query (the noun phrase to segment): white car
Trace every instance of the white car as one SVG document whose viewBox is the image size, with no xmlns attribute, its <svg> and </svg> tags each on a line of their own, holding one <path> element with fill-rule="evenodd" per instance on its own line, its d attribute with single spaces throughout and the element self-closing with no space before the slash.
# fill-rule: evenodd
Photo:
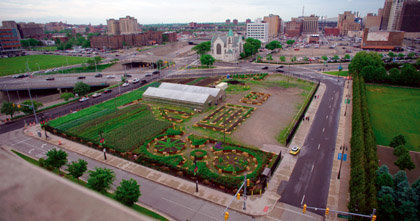
<svg viewBox="0 0 420 221">
<path fill-rule="evenodd" d="M 110 79 L 115 78 L 115 76 L 113 75 L 108 75 L 107 78 Z"/>
<path fill-rule="evenodd" d="M 83 97 L 79 99 L 79 102 L 83 102 L 88 100 L 90 98 L 86 97 Z"/>
<path fill-rule="evenodd" d="M 139 82 L 139 79 L 138 78 L 134 78 L 132 81 L 133 84 L 135 84 Z"/>
<path fill-rule="evenodd" d="M 124 87 L 129 86 L 129 83 L 123 83 L 122 86 Z"/>
<path fill-rule="evenodd" d="M 91 96 L 94 98 L 101 96 L 101 93 L 95 93 Z"/>
</svg>

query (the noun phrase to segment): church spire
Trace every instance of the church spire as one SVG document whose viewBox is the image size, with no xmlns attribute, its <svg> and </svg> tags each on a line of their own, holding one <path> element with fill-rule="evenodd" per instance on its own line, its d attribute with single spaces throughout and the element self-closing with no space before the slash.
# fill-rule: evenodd
<svg viewBox="0 0 420 221">
<path fill-rule="evenodd" d="M 232 29 L 229 29 L 228 37 L 229 36 L 233 36 L 233 32 Z"/>
</svg>

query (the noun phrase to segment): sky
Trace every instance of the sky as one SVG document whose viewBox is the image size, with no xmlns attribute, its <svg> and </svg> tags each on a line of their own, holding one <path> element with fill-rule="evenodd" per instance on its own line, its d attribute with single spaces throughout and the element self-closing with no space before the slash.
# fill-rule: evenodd
<svg viewBox="0 0 420 221">
<path fill-rule="evenodd" d="M 302 15 L 302 9 L 304 5 L 304 15 L 315 14 L 319 16 L 325 16 L 328 18 L 336 17 L 345 10 L 350 11 L 358 11 L 363 16 L 370 12 L 377 13 L 378 8 L 383 7 L 384 0 L 154 0 L 53 0 L 0 0 L 0 21 L 7 20 L 14 20 L 18 22 L 34 22 L 45 23 L 55 21 L 59 21 L 66 22 L 70 24 L 106 24 L 106 19 L 124 17 L 128 15 L 135 17 L 140 24 L 179 23 L 199 22 L 197 23 L 210 22 L 224 22 L 228 17 L 232 20 L 236 18 L 240 22 L 244 22 L 248 17 L 252 20 L 271 14 L 279 15 L 285 21 L 290 20 L 291 17 L 296 17 Z"/>
</svg>

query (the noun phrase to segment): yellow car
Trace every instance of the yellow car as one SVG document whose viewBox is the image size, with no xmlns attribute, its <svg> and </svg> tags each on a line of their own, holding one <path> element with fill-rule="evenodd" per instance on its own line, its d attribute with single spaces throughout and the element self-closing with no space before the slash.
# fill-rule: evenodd
<svg viewBox="0 0 420 221">
<path fill-rule="evenodd" d="M 300 147 L 294 146 L 296 147 L 292 147 L 290 151 L 288 152 L 293 155 L 297 155 L 300 151 Z"/>
</svg>

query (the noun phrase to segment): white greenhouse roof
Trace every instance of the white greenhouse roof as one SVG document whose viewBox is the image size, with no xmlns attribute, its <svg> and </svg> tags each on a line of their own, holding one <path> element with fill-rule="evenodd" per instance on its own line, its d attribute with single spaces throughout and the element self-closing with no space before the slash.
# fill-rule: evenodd
<svg viewBox="0 0 420 221">
<path fill-rule="evenodd" d="M 193 103 L 204 104 L 208 99 L 210 95 L 208 94 L 202 94 L 186 92 L 187 91 L 174 90 L 162 88 L 149 87 L 143 94 L 143 98 L 144 96 L 148 97 L 153 98 L 163 99 Z"/>
<path fill-rule="evenodd" d="M 199 94 L 208 94 L 214 97 L 217 97 L 221 90 L 220 88 L 215 88 L 196 86 L 188 85 L 171 83 L 163 82 L 159 87 L 159 88 L 164 89 L 168 89 L 172 90 L 181 91 L 192 93 L 196 95 Z"/>
</svg>

